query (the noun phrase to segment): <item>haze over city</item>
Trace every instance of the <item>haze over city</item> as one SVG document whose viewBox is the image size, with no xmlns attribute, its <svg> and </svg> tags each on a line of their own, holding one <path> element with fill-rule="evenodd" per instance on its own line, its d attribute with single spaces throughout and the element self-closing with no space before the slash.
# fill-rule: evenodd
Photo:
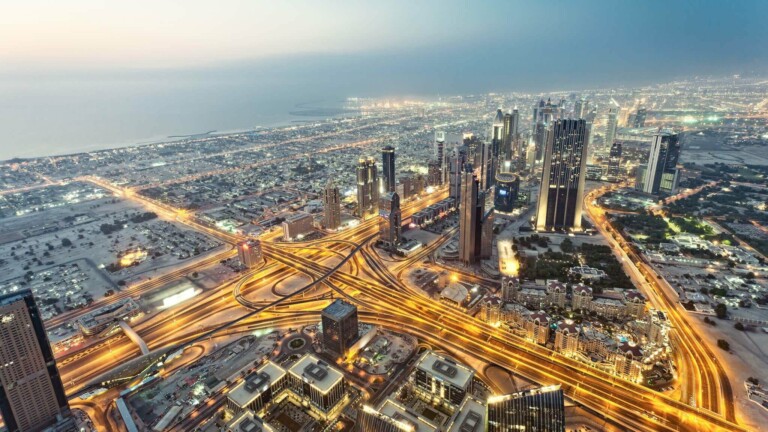
<svg viewBox="0 0 768 432">
<path fill-rule="evenodd" d="M 768 3 L 699 1 L 270 2 L 262 1 L 64 2 L 32 1 L 4 5 L 0 20 L 0 246 L 0 432 L 192 431 L 211 432 L 425 432 L 760 431 L 768 420 L 768 59 Z"/>
</svg>

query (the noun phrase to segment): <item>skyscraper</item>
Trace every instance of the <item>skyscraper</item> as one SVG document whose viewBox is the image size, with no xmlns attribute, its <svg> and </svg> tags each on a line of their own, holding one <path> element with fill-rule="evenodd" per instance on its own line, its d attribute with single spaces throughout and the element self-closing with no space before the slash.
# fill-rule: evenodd
<svg viewBox="0 0 768 432">
<path fill-rule="evenodd" d="M 385 247 L 392 249 L 396 248 L 401 242 L 401 229 L 402 222 L 401 218 L 400 201 L 398 194 L 395 192 L 390 192 L 381 197 L 379 205 L 380 216 L 379 227 L 379 238 Z"/>
<path fill-rule="evenodd" d="M 483 207 L 478 208 L 480 196 L 479 183 L 473 172 L 472 164 L 466 164 L 465 168 L 461 176 L 460 218 L 459 223 L 459 258 L 466 266 L 477 262 L 480 256 L 481 229 L 483 213 Z"/>
<path fill-rule="evenodd" d="M 507 213 L 513 211 L 517 202 L 519 191 L 519 177 L 511 173 L 496 173 L 496 186 L 494 192 L 494 208 L 498 211 Z"/>
<path fill-rule="evenodd" d="M 384 192 L 396 192 L 395 158 L 395 148 L 391 146 L 385 146 L 382 150 L 382 152 Z"/>
<path fill-rule="evenodd" d="M 480 224 L 480 244 L 479 257 L 482 259 L 487 259 L 492 257 L 493 239 L 494 211 L 493 207 L 486 212 L 484 212 L 484 197 L 477 203 L 478 212 L 482 217 Z"/>
<path fill-rule="evenodd" d="M 480 168 L 479 172 L 480 176 L 480 186 L 481 190 L 487 190 L 492 187 L 495 182 L 496 160 L 492 153 L 494 147 L 485 142 L 480 142 L 475 151 L 474 164 Z"/>
<path fill-rule="evenodd" d="M 584 110 L 586 101 L 582 98 L 574 102 L 573 118 L 577 119 L 582 118 L 583 118 L 584 114 Z"/>
<path fill-rule="evenodd" d="M 495 116 L 492 124 L 491 133 L 491 152 L 493 157 L 497 158 L 499 155 L 503 140 L 504 126 L 504 116 L 502 110 L 498 109 Z"/>
<path fill-rule="evenodd" d="M 565 432 L 565 411 L 563 390 L 558 386 L 549 386 L 501 396 L 493 396 L 488 399 L 485 432 L 491 432 L 536 431 Z"/>
<path fill-rule="evenodd" d="M 334 183 L 332 178 L 329 178 L 323 193 L 324 213 L 324 225 L 326 229 L 334 230 L 338 229 L 341 224 L 341 199 L 338 187 Z"/>
<path fill-rule="evenodd" d="M 586 155 L 588 134 L 585 120 L 566 119 L 556 121 L 551 125 L 546 147 L 536 221 L 536 230 L 544 230 L 580 229 L 581 225 L 586 164 Z"/>
<path fill-rule="evenodd" d="M 378 205 L 379 191 L 377 173 L 375 162 L 373 158 L 362 158 L 358 160 L 357 173 L 357 198 L 358 202 L 357 215 L 362 218 L 368 217 L 378 213 Z"/>
<path fill-rule="evenodd" d="M 613 142 L 614 142 L 617 129 L 618 108 L 611 108 L 608 113 L 606 126 L 605 133 L 605 146 L 612 146 Z"/>
<path fill-rule="evenodd" d="M 427 182 L 429 186 L 438 186 L 442 185 L 442 180 L 441 163 L 437 161 L 428 161 L 428 167 Z"/>
<path fill-rule="evenodd" d="M 435 131 L 435 136 L 434 153 L 437 160 L 441 167 L 443 162 L 445 158 L 445 153 L 446 133 L 443 131 Z"/>
<path fill-rule="evenodd" d="M 622 144 L 619 142 L 614 142 L 611 147 L 609 155 L 608 173 L 608 177 L 609 181 L 618 181 L 620 174 L 620 169 L 622 154 Z"/>
<path fill-rule="evenodd" d="M 468 161 L 468 148 L 463 145 L 455 147 L 447 157 L 446 162 L 448 176 L 449 192 L 449 196 L 459 202 L 461 191 L 461 179 L 464 168 Z"/>
<path fill-rule="evenodd" d="M 636 115 L 635 115 L 633 124 L 631 126 L 635 128 L 643 128 L 645 125 L 645 123 L 647 115 L 647 109 L 645 108 L 640 108 L 639 110 L 638 108 Z"/>
<path fill-rule="evenodd" d="M 503 120 L 502 145 L 501 156 L 504 160 L 509 161 L 519 157 L 518 145 L 519 137 L 519 111 L 515 109 L 510 113 L 505 114 Z"/>
<path fill-rule="evenodd" d="M 643 192 L 655 195 L 662 191 L 667 193 L 671 193 L 676 189 L 677 183 L 678 171 L 676 167 L 680 153 L 680 143 L 678 135 L 665 131 L 659 131 L 654 137 L 651 147 L 648 163 L 645 172 L 643 180 Z"/>
<path fill-rule="evenodd" d="M 349 349 L 357 339 L 359 335 L 358 324 L 358 314 L 357 307 L 340 299 L 336 300 L 321 311 L 321 318 L 323 337 L 323 342 L 325 349 L 337 355 L 344 357 Z"/>
<path fill-rule="evenodd" d="M 6 428 L 11 432 L 40 430 L 53 425 L 70 416 L 70 410 L 66 396 L 42 319 L 30 290 L 21 290 L 14 293 L 0 296 L 0 366 L 0 409 Z"/>
<path fill-rule="evenodd" d="M 246 241 L 242 242 L 237 245 L 239 259 L 244 268 L 251 269 L 262 263 L 262 249 L 260 240 L 255 239 L 251 239 Z"/>
</svg>

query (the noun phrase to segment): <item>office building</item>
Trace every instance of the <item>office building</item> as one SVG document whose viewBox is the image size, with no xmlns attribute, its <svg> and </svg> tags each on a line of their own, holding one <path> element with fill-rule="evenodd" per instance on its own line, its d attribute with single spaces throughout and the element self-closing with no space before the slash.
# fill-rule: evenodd
<svg viewBox="0 0 768 432">
<path fill-rule="evenodd" d="M 479 181 L 480 189 L 484 191 L 488 190 L 494 185 L 496 166 L 496 159 L 492 153 L 492 146 L 484 142 L 480 142 L 475 150 L 474 159 L 474 165 L 480 168 L 479 171 Z"/>
<path fill-rule="evenodd" d="M 416 368 L 411 377 L 411 381 L 418 396 L 436 405 L 441 405 L 453 411 L 461 405 L 467 393 L 471 391 L 472 382 L 474 377 L 474 370 L 449 358 L 432 351 L 426 351 L 418 358 Z"/>
<path fill-rule="evenodd" d="M 299 240 L 310 234 L 313 230 L 313 226 L 314 222 L 313 218 L 310 214 L 303 212 L 297 212 L 289 216 L 288 215 L 282 223 L 282 227 L 284 235 L 283 237 L 285 241 Z"/>
<path fill-rule="evenodd" d="M 402 238 L 401 234 L 402 224 L 400 206 L 400 198 L 396 192 L 388 192 L 380 199 L 379 208 L 380 213 L 379 230 L 379 239 L 385 247 L 391 250 L 395 250 L 397 246 L 401 243 Z"/>
<path fill-rule="evenodd" d="M 0 296 L 0 367 L 0 413 L 8 431 L 36 431 L 67 422 L 71 422 L 70 409 L 44 325 L 31 290 L 20 290 L 14 293 Z"/>
<path fill-rule="evenodd" d="M 631 126 L 635 128 L 643 128 L 645 125 L 645 123 L 647 115 L 647 109 L 645 108 L 641 108 L 639 109 L 638 109 L 634 117 L 633 122 L 630 126 Z"/>
<path fill-rule="evenodd" d="M 358 314 L 357 307 L 338 298 L 321 312 L 321 318 L 323 338 L 323 343 L 326 350 L 338 356 L 345 357 L 350 347 L 359 338 L 358 321 Z"/>
<path fill-rule="evenodd" d="M 389 396 L 381 405 L 378 410 L 381 415 L 394 420 L 406 426 L 407 431 L 412 432 L 438 432 L 440 429 L 436 423 L 435 419 L 429 420 L 426 415 L 422 415 L 416 412 L 411 408 Z M 378 432 L 378 429 L 374 429 L 366 432 Z"/>
<path fill-rule="evenodd" d="M 396 183 L 395 162 L 395 148 L 392 146 L 385 146 L 382 150 L 383 176 L 383 193 L 391 192 L 395 192 Z"/>
<path fill-rule="evenodd" d="M 581 225 L 586 165 L 586 143 L 588 139 L 586 124 L 584 120 L 565 119 L 554 122 L 551 127 L 546 147 L 536 220 L 536 229 L 541 231 L 581 229 Z"/>
<path fill-rule="evenodd" d="M 565 432 L 565 412 L 563 392 L 559 385 L 538 388 L 501 396 L 493 396 L 488 399 L 487 406 L 486 426 L 485 431 L 491 432 L 535 431 Z"/>
<path fill-rule="evenodd" d="M 357 171 L 357 216 L 364 219 L 378 214 L 379 187 L 376 164 L 373 158 L 362 158 L 358 160 Z"/>
<path fill-rule="evenodd" d="M 399 420 L 384 414 L 364 404 L 358 411 L 358 414 L 356 427 L 356 431 L 361 432 L 411 432 L 414 430 L 409 422 L 401 417 Z"/>
<path fill-rule="evenodd" d="M 520 181 L 518 176 L 514 174 L 506 172 L 496 174 L 496 186 L 494 192 L 494 207 L 496 211 L 507 213 L 512 212 L 516 206 L 518 198 Z"/>
<path fill-rule="evenodd" d="M 609 181 L 618 181 L 622 177 L 623 173 L 621 169 L 622 151 L 622 143 L 618 142 L 614 142 L 611 147 L 610 154 L 609 152 L 608 171 L 607 175 Z"/>
<path fill-rule="evenodd" d="M 547 126 L 544 122 L 539 122 L 534 125 L 533 132 L 534 150 L 533 155 L 533 161 L 536 162 L 541 161 L 543 157 L 545 146 L 546 148 L 547 136 L 549 131 Z"/>
<path fill-rule="evenodd" d="M 442 185 L 443 181 L 442 176 L 442 170 L 441 163 L 435 160 L 428 162 L 428 167 L 427 182 L 429 186 L 438 186 Z"/>
<path fill-rule="evenodd" d="M 501 157 L 506 161 L 510 161 L 519 158 L 519 111 L 515 108 L 513 111 L 504 115 L 503 120 L 502 143 Z"/>
<path fill-rule="evenodd" d="M 491 132 L 491 156 L 494 158 L 498 158 L 500 153 L 503 141 L 504 129 L 504 115 L 501 109 L 497 109 L 496 114 L 492 123 Z"/>
<path fill-rule="evenodd" d="M 480 199 L 479 187 L 479 183 L 473 172 L 472 165 L 467 164 L 461 178 L 461 182 L 459 230 L 459 259 L 466 265 L 470 265 L 476 263 L 480 256 L 480 241 L 483 212 L 482 203 Z M 478 204 L 481 205 L 478 212 Z"/>
<path fill-rule="evenodd" d="M 253 373 L 249 375 L 241 382 L 231 389 L 227 394 L 227 406 L 228 410 L 235 414 L 242 413 L 248 411 L 260 412 L 277 398 L 283 390 L 287 388 L 288 384 L 287 373 L 285 369 L 273 362 L 267 361 Z"/>
<path fill-rule="evenodd" d="M 583 99 L 576 100 L 574 104 L 573 117 L 573 118 L 578 119 L 583 118 L 585 112 L 584 109 L 586 106 L 587 102 L 582 98 Z"/>
<path fill-rule="evenodd" d="M 239 260 L 242 266 L 247 269 L 251 269 L 256 267 L 262 263 L 262 249 L 260 240 L 255 239 L 252 239 L 239 243 L 237 247 Z"/>
<path fill-rule="evenodd" d="M 608 147 L 612 145 L 614 141 L 616 136 L 618 117 L 618 108 L 610 108 L 607 117 L 605 133 L 605 146 Z"/>
<path fill-rule="evenodd" d="M 288 371 L 288 379 L 291 390 L 300 397 L 303 403 L 307 403 L 311 409 L 325 419 L 334 418 L 342 406 L 341 402 L 345 398 L 346 386 L 342 373 L 311 354 L 306 354 L 293 364 Z"/>
<path fill-rule="evenodd" d="M 655 135 L 651 145 L 648 163 L 643 174 L 642 181 L 642 191 L 646 193 L 656 195 L 662 192 L 669 193 L 673 193 L 676 188 L 679 175 L 677 168 L 676 168 L 680 153 L 680 144 L 679 135 L 664 131 L 660 131 Z"/>
<path fill-rule="evenodd" d="M 465 167 L 468 162 L 468 148 L 463 144 L 455 147 L 447 157 L 446 161 L 446 165 L 448 176 L 447 182 L 449 185 L 449 196 L 458 202 L 460 200 L 461 190 L 461 181 L 463 172 Z"/>
<path fill-rule="evenodd" d="M 323 192 L 324 214 L 324 228 L 331 230 L 335 230 L 339 228 L 341 224 L 341 198 L 339 190 L 331 178 L 330 177 Z"/>
<path fill-rule="evenodd" d="M 446 132 L 442 131 L 435 131 L 434 155 L 439 165 L 442 169 L 442 164 L 445 159 Z"/>
</svg>

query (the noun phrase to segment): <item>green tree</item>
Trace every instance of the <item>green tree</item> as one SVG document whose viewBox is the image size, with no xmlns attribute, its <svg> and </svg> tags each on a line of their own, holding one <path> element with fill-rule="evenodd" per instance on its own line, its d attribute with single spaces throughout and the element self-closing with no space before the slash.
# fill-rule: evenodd
<svg viewBox="0 0 768 432">
<path fill-rule="evenodd" d="M 721 319 L 722 319 L 726 318 L 727 314 L 727 307 L 725 304 L 719 303 L 715 308 L 715 312 L 717 317 Z"/>
</svg>

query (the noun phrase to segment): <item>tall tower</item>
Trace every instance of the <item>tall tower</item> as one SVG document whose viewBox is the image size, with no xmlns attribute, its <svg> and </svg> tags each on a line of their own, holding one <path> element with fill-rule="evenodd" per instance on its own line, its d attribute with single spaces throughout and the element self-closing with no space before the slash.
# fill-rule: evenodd
<svg viewBox="0 0 768 432">
<path fill-rule="evenodd" d="M 549 386 L 501 396 L 491 396 L 488 400 L 485 432 L 536 431 L 565 432 L 565 411 L 563 390 L 558 386 Z"/>
<path fill-rule="evenodd" d="M 260 240 L 256 239 L 251 239 L 237 244 L 238 256 L 242 266 L 248 269 L 253 269 L 263 262 L 262 253 L 262 248 Z"/>
<path fill-rule="evenodd" d="M 463 145 L 455 147 L 447 158 L 446 161 L 448 176 L 449 192 L 449 196 L 458 202 L 461 194 L 461 179 L 463 170 L 468 161 L 468 148 Z"/>
<path fill-rule="evenodd" d="M 396 248 L 401 242 L 402 236 L 401 234 L 402 224 L 399 195 L 395 192 L 390 192 L 385 194 L 380 198 L 379 209 L 380 213 L 379 230 L 379 237 L 382 242 L 387 248 L 392 249 Z"/>
<path fill-rule="evenodd" d="M 638 109 L 634 119 L 634 123 L 631 126 L 635 128 L 643 128 L 645 125 L 645 123 L 647 115 L 647 109 L 645 108 L 642 108 Z"/>
<path fill-rule="evenodd" d="M 358 160 L 357 173 L 357 192 L 358 204 L 357 215 L 362 218 L 374 215 L 378 213 L 378 205 L 379 191 L 376 165 L 373 158 L 362 158 Z"/>
<path fill-rule="evenodd" d="M 331 178 L 330 177 L 323 192 L 324 212 L 324 225 L 326 229 L 334 230 L 338 229 L 341 224 L 341 200 L 339 190 Z"/>
<path fill-rule="evenodd" d="M 517 146 L 519 139 L 519 111 L 515 109 L 510 113 L 505 114 L 503 119 L 502 148 L 502 156 L 504 160 L 509 161 L 519 157 Z"/>
<path fill-rule="evenodd" d="M 479 189 L 479 182 L 473 172 L 472 164 L 466 164 L 461 176 L 460 216 L 459 233 L 459 258 L 466 266 L 477 262 L 480 252 L 480 230 L 482 218 L 482 206 L 478 212 L 478 206 L 480 194 Z"/>
<path fill-rule="evenodd" d="M 543 230 L 580 229 L 581 225 L 586 164 L 586 157 L 588 134 L 585 120 L 566 119 L 554 122 L 550 128 L 545 152 L 536 223 L 536 230 Z"/>
<path fill-rule="evenodd" d="M 4 365 L 0 370 L 0 409 L 6 428 L 11 432 L 40 430 L 55 424 L 62 419 L 70 417 L 70 410 L 67 399 L 40 313 L 30 290 L 23 290 L 0 296 L 0 365 Z"/>
<path fill-rule="evenodd" d="M 493 146 L 485 142 L 481 142 L 477 147 L 475 155 L 474 162 L 480 169 L 480 186 L 481 190 L 488 190 L 495 184 L 495 178 L 496 158 L 492 156 Z"/>
<path fill-rule="evenodd" d="M 658 194 L 661 189 L 669 193 L 676 188 L 677 176 L 677 170 L 676 166 L 679 158 L 680 150 L 680 144 L 678 135 L 670 132 L 659 131 L 654 137 L 651 147 L 648 163 L 643 181 L 643 191 L 650 194 Z"/>
<path fill-rule="evenodd" d="M 582 118 L 583 118 L 584 114 L 585 101 L 582 97 L 574 103 L 573 118 L 577 119 Z"/>
<path fill-rule="evenodd" d="M 385 146 L 382 150 L 384 192 L 395 192 L 396 185 L 395 166 L 395 148 L 391 146 Z"/>
<path fill-rule="evenodd" d="M 617 181 L 619 177 L 620 173 L 620 169 L 622 153 L 622 146 L 621 142 L 614 142 L 611 147 L 609 156 L 608 175 L 608 179 L 611 181 Z"/>
<path fill-rule="evenodd" d="M 441 168 L 445 158 L 445 154 L 446 134 L 444 131 L 435 131 L 435 139 L 434 150 L 435 156 Z"/>
<path fill-rule="evenodd" d="M 355 305 L 348 303 L 338 298 L 321 312 L 321 317 L 323 336 L 323 342 L 325 349 L 335 354 L 345 357 L 348 350 L 359 336 L 358 321 L 358 311 Z"/>
<path fill-rule="evenodd" d="M 501 109 L 497 109 L 497 111 L 492 124 L 491 133 L 492 155 L 495 158 L 499 156 L 500 151 L 502 144 L 503 138 L 504 126 L 503 113 Z"/>
<path fill-rule="evenodd" d="M 605 146 L 612 146 L 615 139 L 617 128 L 617 124 L 618 108 L 610 108 L 608 114 L 605 133 Z"/>
</svg>

